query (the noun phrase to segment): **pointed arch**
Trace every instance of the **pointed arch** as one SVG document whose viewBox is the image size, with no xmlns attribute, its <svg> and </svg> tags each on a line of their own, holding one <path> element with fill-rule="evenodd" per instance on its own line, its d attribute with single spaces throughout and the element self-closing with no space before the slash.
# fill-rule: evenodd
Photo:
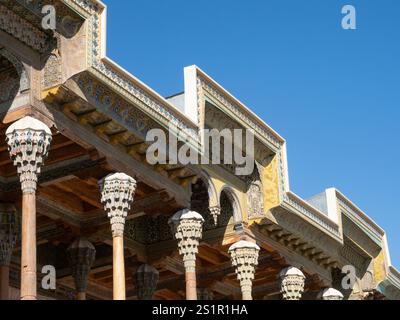
<svg viewBox="0 0 400 320">
<path fill-rule="evenodd" d="M 209 207 L 219 206 L 220 205 L 219 196 L 217 192 L 217 190 L 211 178 L 208 173 L 203 170 L 202 169 L 199 175 L 200 175 L 200 179 L 203 181 L 207 188 L 209 197 Z"/>
<path fill-rule="evenodd" d="M 220 200 L 223 193 L 227 196 L 231 203 L 233 212 L 232 213 L 234 221 L 235 224 L 239 224 L 243 222 L 243 216 L 241 208 L 239 199 L 235 191 L 232 187 L 228 185 L 224 185 L 221 189 L 219 196 Z"/>
</svg>

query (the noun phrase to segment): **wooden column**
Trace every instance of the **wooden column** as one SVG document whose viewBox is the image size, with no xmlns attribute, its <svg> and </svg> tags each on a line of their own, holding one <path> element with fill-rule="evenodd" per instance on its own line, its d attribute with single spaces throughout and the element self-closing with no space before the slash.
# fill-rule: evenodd
<svg viewBox="0 0 400 320">
<path fill-rule="evenodd" d="M 33 118 L 28 116 L 16 122 L 9 127 L 6 132 L 6 140 L 9 147 L 10 156 L 17 169 L 20 179 L 23 196 L 22 205 L 22 224 L 21 247 L 21 300 L 35 300 L 37 296 L 36 257 L 36 192 L 38 176 L 45 159 L 47 157 L 52 138 L 51 130 L 43 123 Z"/>
<path fill-rule="evenodd" d="M 21 300 L 36 300 L 37 296 L 37 277 L 36 254 L 36 201 L 35 194 L 24 192 L 22 200 L 22 219 L 21 242 Z"/>
<path fill-rule="evenodd" d="M 9 267 L 13 250 L 17 239 L 18 227 L 16 216 L 16 210 L 14 206 L 10 204 L 0 204 L 0 300 L 9 300 Z"/>
<path fill-rule="evenodd" d="M 185 273 L 186 291 L 186 299 L 189 300 L 197 300 L 197 289 L 196 278 L 196 274 L 195 270 L 192 270 L 186 267 Z"/>
<path fill-rule="evenodd" d="M 113 239 L 113 300 L 126 300 L 125 278 L 124 255 L 124 242 L 123 238 L 125 221 L 132 204 L 136 187 L 136 181 L 131 177 L 123 173 L 118 173 L 107 176 L 101 183 L 102 202 L 110 220 Z"/>
<path fill-rule="evenodd" d="M 122 236 L 114 236 L 113 239 L 113 300 L 126 300 L 125 278 L 124 255 L 124 245 Z"/>
<path fill-rule="evenodd" d="M 202 236 L 202 228 L 204 221 L 203 217 L 199 213 L 192 211 L 186 209 L 178 212 L 170 219 L 170 225 L 174 235 L 178 242 L 178 246 L 179 252 L 182 256 L 185 269 L 186 293 L 186 300 L 197 300 L 196 275 L 196 257 L 198 250 L 199 242 Z"/>
</svg>

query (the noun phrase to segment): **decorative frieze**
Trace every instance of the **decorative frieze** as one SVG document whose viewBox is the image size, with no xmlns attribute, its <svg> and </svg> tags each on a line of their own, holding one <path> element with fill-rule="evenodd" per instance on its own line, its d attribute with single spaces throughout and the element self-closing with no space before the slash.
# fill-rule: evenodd
<svg viewBox="0 0 400 320">
<path fill-rule="evenodd" d="M 61 83 L 62 79 L 61 66 L 61 58 L 54 54 L 52 54 L 47 58 L 45 66 L 43 70 L 43 74 L 42 85 L 44 89 L 46 89 L 54 86 Z"/>
<path fill-rule="evenodd" d="M 305 277 L 303 273 L 298 269 L 294 267 L 288 267 L 281 271 L 279 277 L 281 282 L 280 286 L 282 295 L 284 300 L 300 300 L 304 291 Z"/>
<path fill-rule="evenodd" d="M 152 244 L 165 241 L 172 240 L 173 236 L 170 226 L 168 224 L 169 217 L 165 215 L 161 215 L 154 217 L 147 215 L 142 216 L 132 220 L 126 221 L 125 228 L 125 234 L 126 238 L 146 245 Z"/>
<path fill-rule="evenodd" d="M 201 81 L 203 90 L 216 100 L 223 106 L 227 109 L 227 111 L 232 113 L 239 119 L 248 126 L 254 130 L 262 137 L 268 140 L 271 146 L 275 149 L 279 149 L 283 142 L 281 139 L 276 136 L 271 129 L 265 127 L 260 125 L 254 121 L 247 115 L 243 112 L 243 108 L 232 102 L 218 89 L 212 84 L 203 77 L 198 75 L 198 79 Z"/>
<path fill-rule="evenodd" d="M 117 173 L 107 176 L 101 183 L 101 190 L 102 194 L 101 201 L 110 219 L 113 237 L 123 236 L 124 232 L 125 221 L 132 204 L 136 187 L 136 181 L 131 177 L 123 173 Z"/>
<path fill-rule="evenodd" d="M 0 29 L 16 38 L 28 46 L 41 53 L 43 53 L 49 50 L 49 43 L 51 42 L 47 34 L 41 30 L 35 27 L 30 23 L 16 14 L 12 11 L 1 5 L 0 6 Z"/>
<path fill-rule="evenodd" d="M 50 129 L 42 122 L 29 116 L 28 116 L 11 125 L 6 132 L 6 141 L 8 145 L 10 156 L 15 166 L 20 177 L 21 186 L 23 193 L 35 193 L 37 185 L 38 177 L 41 171 L 44 161 L 47 157 L 52 139 L 52 134 Z"/>
<path fill-rule="evenodd" d="M 255 269 L 258 264 L 258 258 L 260 249 L 259 246 L 254 243 L 246 241 L 241 240 L 233 245 L 229 248 L 229 252 L 231 256 L 232 264 L 235 268 L 235 271 L 240 284 L 243 297 L 243 300 L 252 300 L 252 282 L 254 279 Z"/>
</svg>

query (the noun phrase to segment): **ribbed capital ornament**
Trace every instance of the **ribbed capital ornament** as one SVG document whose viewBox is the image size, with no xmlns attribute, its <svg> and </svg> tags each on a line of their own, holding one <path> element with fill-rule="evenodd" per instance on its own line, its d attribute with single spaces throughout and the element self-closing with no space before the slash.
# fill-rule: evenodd
<svg viewBox="0 0 400 320">
<path fill-rule="evenodd" d="M 301 270 L 294 267 L 288 267 L 281 271 L 279 276 L 281 283 L 281 293 L 284 300 L 300 300 L 304 291 L 305 277 Z"/>
<path fill-rule="evenodd" d="M 146 264 L 142 264 L 138 269 L 136 273 L 136 278 L 137 296 L 139 300 L 151 300 L 155 292 L 159 278 L 159 274 L 158 270 L 151 266 Z"/>
<path fill-rule="evenodd" d="M 218 224 L 218 219 L 221 214 L 221 207 L 219 206 L 213 206 L 215 207 L 211 207 L 210 206 L 209 211 L 214 220 L 214 223 L 216 227 Z"/>
<path fill-rule="evenodd" d="M 5 204 L 0 204 L 0 266 L 9 266 L 13 250 L 17 240 L 19 228 L 19 224 L 16 217 L 16 210 L 14 206 Z"/>
<path fill-rule="evenodd" d="M 71 244 L 67 250 L 67 254 L 68 258 L 72 271 L 72 275 L 73 275 L 77 292 L 86 292 L 89 274 L 94 261 L 95 261 L 96 251 L 95 247 L 87 239 L 83 238 L 79 238 Z"/>
<path fill-rule="evenodd" d="M 318 298 L 320 300 L 343 300 L 344 298 L 343 294 L 339 291 L 333 288 L 326 288 L 319 293 Z"/>
<path fill-rule="evenodd" d="M 173 234 L 178 241 L 178 246 L 179 252 L 183 258 L 185 268 L 187 272 L 195 272 L 195 266 L 196 256 L 198 252 L 199 241 L 202 237 L 202 229 L 204 221 L 203 217 L 199 213 L 186 209 L 176 213 L 170 220 L 169 223 L 172 229 Z"/>
<path fill-rule="evenodd" d="M 235 271 L 241 287 L 243 298 L 243 300 L 252 300 L 252 282 L 254 278 L 255 268 L 258 264 L 258 258 L 260 249 L 258 245 L 254 243 L 246 241 L 241 240 L 231 246 L 228 250 L 231 256 L 232 264 L 235 268 Z"/>
<path fill-rule="evenodd" d="M 23 193 L 36 193 L 38 175 L 40 174 L 44 161 L 47 157 L 52 139 L 51 130 L 45 124 L 38 120 L 29 116 L 27 116 L 11 125 L 6 132 L 6 140 L 11 158 L 15 166 L 20 177 L 21 187 Z"/>
<path fill-rule="evenodd" d="M 136 180 L 129 176 L 123 173 L 118 173 L 107 176 L 101 183 L 101 188 L 102 196 L 101 201 L 110 219 L 113 237 L 123 236 L 124 232 L 125 221 L 134 198 L 134 194 L 136 190 Z"/>
</svg>

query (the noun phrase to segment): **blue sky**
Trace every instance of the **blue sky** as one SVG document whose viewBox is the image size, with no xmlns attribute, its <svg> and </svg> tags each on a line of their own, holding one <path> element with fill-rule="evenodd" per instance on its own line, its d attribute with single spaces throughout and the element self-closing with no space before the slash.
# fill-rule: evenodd
<svg viewBox="0 0 400 320">
<path fill-rule="evenodd" d="M 162 0 L 142 1 L 104 0 L 108 7 L 108 56 L 160 93 L 165 97 L 183 90 L 183 67 L 196 64 L 247 105 L 287 140 L 291 189 L 305 199 L 329 187 L 337 187 L 387 231 L 393 263 L 400 268 L 400 209 L 396 206 L 400 192 L 399 148 L 400 88 L 400 1 L 396 0 L 325 0 L 251 0 L 247 1 L 221 0 L 216 1 Z M 342 30 L 341 25 L 341 8 L 347 4 L 354 5 L 357 11 L 357 30 Z"/>
</svg>

